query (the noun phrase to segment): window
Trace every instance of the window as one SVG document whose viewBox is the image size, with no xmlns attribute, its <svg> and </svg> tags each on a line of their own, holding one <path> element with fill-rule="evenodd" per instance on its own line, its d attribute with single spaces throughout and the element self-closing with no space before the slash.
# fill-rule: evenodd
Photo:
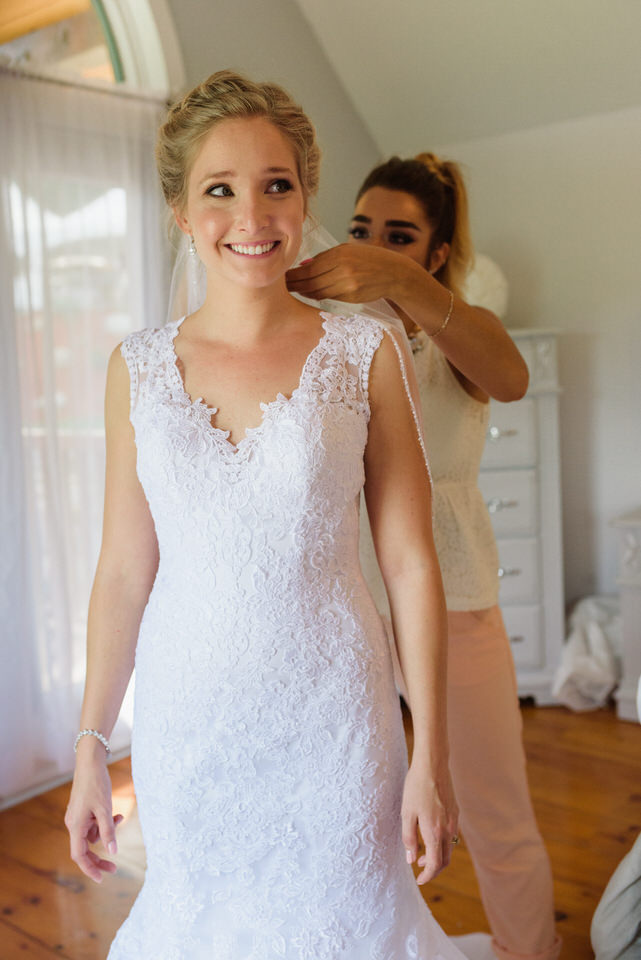
<svg viewBox="0 0 641 960">
<path fill-rule="evenodd" d="M 167 0 L 33 0 L 27 5 L 21 0 L 4 0 L 0 10 L 0 64 L 30 72 L 41 73 L 85 82 L 122 83 L 133 89 L 152 91 L 166 96 L 179 91 L 185 82 L 182 59 Z"/>
<path fill-rule="evenodd" d="M 3 0 L 0 10 L 0 124 L 6 143 L 0 187 L 0 233 L 7 256 L 0 258 L 0 324 L 4 349 L 0 353 L 0 447 L 4 455 L 0 472 L 0 558 L 3 611 L 2 637 L 11 638 L 10 655 L 0 676 L 0 802 L 46 785 L 71 770 L 84 670 L 84 642 L 87 602 L 100 540 L 103 475 L 103 396 L 107 355 L 129 330 L 163 325 L 166 313 L 169 254 L 163 225 L 165 212 L 154 169 L 154 142 L 167 94 L 182 87 L 181 59 L 164 0 Z M 127 718 L 112 739 L 117 750 L 128 743 Z"/>
<path fill-rule="evenodd" d="M 102 4 L 84 0 L 69 0 L 63 3 L 42 2 L 29 7 L 28 14 L 20 12 L 24 5 L 17 0 L 8 0 L 0 14 L 0 54 L 7 65 L 31 69 L 42 69 L 88 80 L 97 80 L 115 83 L 125 79 L 118 49 Z"/>
</svg>

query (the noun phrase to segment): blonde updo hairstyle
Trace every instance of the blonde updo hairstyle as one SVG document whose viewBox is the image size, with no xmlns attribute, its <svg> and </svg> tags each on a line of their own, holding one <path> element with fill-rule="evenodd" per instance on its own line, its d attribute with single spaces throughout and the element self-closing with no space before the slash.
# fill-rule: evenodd
<svg viewBox="0 0 641 960">
<path fill-rule="evenodd" d="M 467 194 L 461 171 L 456 163 L 441 159 L 433 153 L 424 152 L 411 159 L 404 160 L 396 156 L 372 170 L 363 183 L 357 195 L 357 201 L 370 189 L 377 186 L 410 194 L 421 203 L 432 230 L 428 260 L 433 252 L 445 243 L 449 244 L 450 249 L 447 260 L 434 274 L 435 278 L 460 297 L 466 276 L 473 262 L 474 254 L 470 233 Z"/>
<path fill-rule="evenodd" d="M 292 145 L 296 159 L 298 175 L 304 192 L 306 210 L 308 197 L 315 194 L 318 188 L 320 153 L 313 125 L 300 106 L 277 84 L 267 82 L 257 83 L 231 70 L 222 70 L 215 73 L 171 106 L 166 120 L 159 130 L 156 148 L 156 161 L 163 193 L 168 207 L 183 211 L 186 207 L 189 174 L 202 142 L 216 124 L 227 119 L 263 117 L 275 125 Z"/>
</svg>

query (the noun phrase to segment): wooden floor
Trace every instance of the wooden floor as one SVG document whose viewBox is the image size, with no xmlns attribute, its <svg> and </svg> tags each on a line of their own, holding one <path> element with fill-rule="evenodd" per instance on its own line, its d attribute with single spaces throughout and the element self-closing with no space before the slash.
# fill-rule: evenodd
<svg viewBox="0 0 641 960">
<path fill-rule="evenodd" d="M 641 829 L 641 726 L 618 721 L 611 710 L 575 715 L 563 708 L 523 708 L 532 793 L 539 823 L 551 856 L 555 878 L 559 929 L 564 939 L 562 960 L 582 960 L 593 956 L 589 943 L 589 921 L 609 876 Z M 0 960 L 103 960 L 118 925 L 123 921 L 138 890 L 144 866 L 127 760 L 111 765 L 116 811 L 127 815 L 119 833 L 119 873 L 99 886 L 86 879 L 68 858 L 68 843 L 62 820 L 69 790 L 68 785 L 0 813 Z M 448 933 L 458 934 L 487 929 L 469 857 L 462 842 L 449 869 L 423 891 L 434 914 Z"/>
</svg>

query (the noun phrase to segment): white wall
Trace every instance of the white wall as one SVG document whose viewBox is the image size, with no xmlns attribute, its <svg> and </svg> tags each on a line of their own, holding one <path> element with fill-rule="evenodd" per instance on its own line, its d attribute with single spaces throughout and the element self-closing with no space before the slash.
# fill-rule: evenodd
<svg viewBox="0 0 641 960">
<path fill-rule="evenodd" d="M 547 326 L 560 330 L 561 427 L 566 597 L 569 602 L 593 592 L 616 592 L 616 541 L 609 523 L 615 515 L 641 505 L 641 107 L 499 136 L 441 146 L 438 151 L 466 164 L 472 204 L 473 230 L 477 248 L 497 260 L 510 282 L 510 302 L 506 324 L 515 327 Z"/>
<path fill-rule="evenodd" d="M 272 80 L 280 83 L 300 101 L 316 126 L 323 155 L 320 196 L 312 208 L 329 230 L 342 239 L 346 231 L 356 191 L 365 175 L 380 159 L 379 151 L 347 96 L 306 20 L 294 0 L 236 0 L 224 3 L 200 0 L 169 0 L 184 58 L 188 89 L 216 70 L 226 68 L 237 69 L 258 80 Z"/>
</svg>

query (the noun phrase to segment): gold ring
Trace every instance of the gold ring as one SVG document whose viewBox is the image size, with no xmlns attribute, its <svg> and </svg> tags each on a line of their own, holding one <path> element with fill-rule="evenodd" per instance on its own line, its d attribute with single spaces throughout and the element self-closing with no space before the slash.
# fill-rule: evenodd
<svg viewBox="0 0 641 960">
<path fill-rule="evenodd" d="M 460 838 L 458 835 L 454 835 L 451 840 L 451 842 L 454 846 L 455 845 L 459 844 L 460 840 Z"/>
</svg>

